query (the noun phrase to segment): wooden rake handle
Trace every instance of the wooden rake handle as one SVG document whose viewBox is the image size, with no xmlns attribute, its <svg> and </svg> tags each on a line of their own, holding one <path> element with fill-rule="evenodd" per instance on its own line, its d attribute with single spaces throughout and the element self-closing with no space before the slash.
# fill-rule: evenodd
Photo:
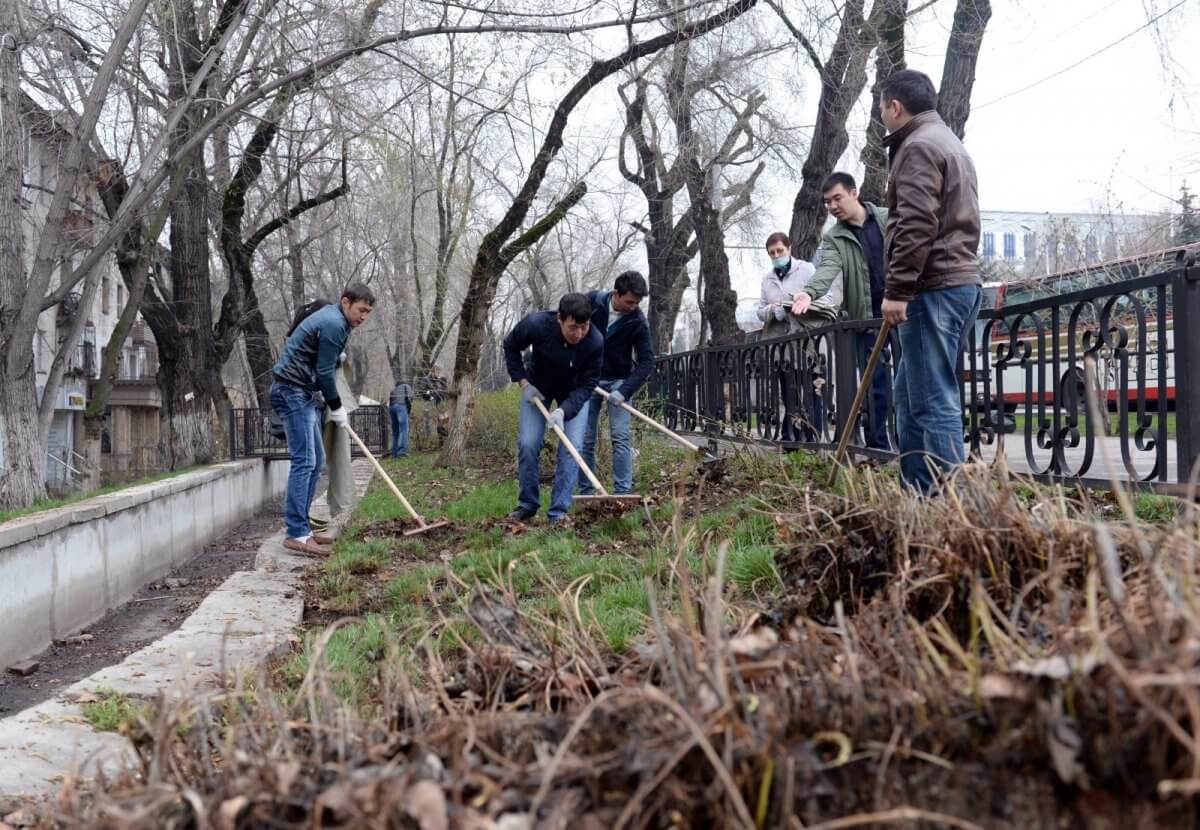
<svg viewBox="0 0 1200 830">
<path fill-rule="evenodd" d="M 879 332 L 863 372 L 861 381 L 854 398 L 833 458 L 833 468 L 829 481 L 830 486 L 836 481 L 839 467 L 845 455 L 854 430 L 854 425 L 866 394 L 872 382 L 874 372 L 891 328 L 890 322 L 883 320 Z"/>
<path fill-rule="evenodd" d="M 610 495 L 585 462 L 582 457 L 567 437 L 564 431 L 555 424 L 551 424 L 554 432 L 592 484 L 595 489 L 603 496 Z M 550 423 L 550 415 L 540 398 L 534 397 L 533 402 L 546 421 Z"/>
<path fill-rule="evenodd" d="M 626 402 L 621 402 L 619 406 L 649 425 L 696 453 L 703 453 L 702 448 L 684 438 L 649 416 L 643 413 Z M 593 390 L 611 403 L 611 393 L 598 386 Z"/>
<path fill-rule="evenodd" d="M 427 524 L 421 515 L 417 513 L 406 498 L 369 449 L 348 423 L 341 426 L 358 445 L 366 456 L 370 460 L 376 471 L 410 515 L 418 524 L 421 528 L 425 528 Z"/>
</svg>

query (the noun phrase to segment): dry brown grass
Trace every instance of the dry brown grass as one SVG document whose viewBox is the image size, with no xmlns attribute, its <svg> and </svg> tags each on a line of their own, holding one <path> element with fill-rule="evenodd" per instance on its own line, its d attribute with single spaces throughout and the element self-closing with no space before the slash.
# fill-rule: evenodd
<svg viewBox="0 0 1200 830">
<path fill-rule="evenodd" d="M 140 774 L 86 789 L 68 787 L 45 817 L 47 825 L 105 828 L 213 827 L 548 828 L 771 827 L 1144 828 L 1195 826 L 1194 794 L 1200 787 L 1200 634 L 1195 597 L 1198 526 L 1191 512 L 1167 528 L 1126 521 L 1096 525 L 1087 499 L 1042 490 L 1032 503 L 995 472 L 966 469 L 942 498 L 922 502 L 901 493 L 891 477 L 867 470 L 843 477 L 840 494 L 815 490 L 804 479 L 778 481 L 763 492 L 763 507 L 776 521 L 787 597 L 770 605 L 731 604 L 723 594 L 725 558 L 721 540 L 677 521 L 663 532 L 677 549 L 668 590 L 655 593 L 648 636 L 620 660 L 601 649 L 573 590 L 560 591 L 555 619 L 524 616 L 511 595 L 459 585 L 482 641 L 451 666 L 429 652 L 422 682 L 385 670 L 382 715 L 366 720 L 339 705 L 317 659 L 298 690 L 272 694 L 267 679 L 200 702 L 162 703 L 139 733 Z"/>
</svg>

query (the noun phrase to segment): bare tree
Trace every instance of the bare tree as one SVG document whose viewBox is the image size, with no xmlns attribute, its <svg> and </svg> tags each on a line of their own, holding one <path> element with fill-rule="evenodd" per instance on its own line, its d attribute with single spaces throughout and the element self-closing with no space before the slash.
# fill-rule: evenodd
<svg viewBox="0 0 1200 830">
<path fill-rule="evenodd" d="M 518 193 L 499 221 L 484 238 L 477 253 L 461 315 L 454 374 L 455 396 L 455 417 L 441 457 L 444 464 L 462 463 L 473 418 L 481 352 L 488 317 L 500 276 L 511 262 L 550 230 L 585 194 L 586 186 L 581 182 L 573 187 L 537 221 L 521 232 L 522 227 L 553 161 L 563 144 L 563 136 L 570 114 L 587 93 L 604 80 L 639 60 L 677 43 L 722 27 L 752 7 L 757 0 L 739 0 L 735 4 L 703 20 L 682 26 L 650 39 L 633 43 L 618 56 L 595 62 L 558 103 L 545 136 Z"/>
<path fill-rule="evenodd" d="M 44 450 L 50 419 L 36 398 L 33 346 L 37 317 L 44 308 L 42 300 L 59 268 L 65 245 L 67 216 L 85 170 L 85 159 L 106 94 L 119 65 L 120 56 L 145 12 L 146 0 L 132 2 L 115 32 L 112 45 L 85 91 L 80 116 L 58 156 L 55 174 L 56 186 L 37 237 L 32 266 L 26 270 L 22 220 L 22 120 L 20 82 L 20 47 L 28 38 L 21 30 L 18 0 L 0 0 L 0 122 L 0 148 L 4 154 L 0 167 L 0 195 L 4 203 L 0 210 L 0 324 L 0 448 L 6 473 L 0 487 L 0 504 L 25 506 L 44 494 Z M 64 349 L 73 349 L 83 326 L 71 328 Z M 77 270 L 80 280 L 93 272 L 95 261 Z M 42 397 L 57 395 L 57 381 L 47 384 Z M 62 379 L 62 363 L 50 377 Z"/>
</svg>

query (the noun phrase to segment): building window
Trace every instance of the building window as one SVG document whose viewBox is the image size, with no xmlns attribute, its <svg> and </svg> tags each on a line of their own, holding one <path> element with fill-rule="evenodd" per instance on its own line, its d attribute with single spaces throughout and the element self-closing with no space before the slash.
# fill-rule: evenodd
<svg viewBox="0 0 1200 830">
<path fill-rule="evenodd" d="M 119 315 L 123 309 L 124 303 L 124 289 L 122 284 L 118 282 L 116 289 L 116 311 Z"/>
<path fill-rule="evenodd" d="M 109 297 L 110 293 L 110 285 L 111 281 L 109 277 L 105 276 L 102 280 L 101 289 L 101 311 L 106 314 L 110 312 L 110 301 Z"/>
<path fill-rule="evenodd" d="M 995 234 L 991 232 L 984 233 L 983 242 L 983 255 L 986 260 L 991 260 L 995 258 Z"/>
<path fill-rule="evenodd" d="M 1035 233 L 1029 232 L 1024 234 L 1023 242 L 1024 252 L 1024 258 L 1028 263 L 1037 259 L 1037 241 Z"/>
<path fill-rule="evenodd" d="M 1016 255 L 1016 240 L 1015 233 L 1005 233 L 1003 237 L 1003 255 L 1005 260 L 1011 261 L 1015 259 Z"/>
</svg>

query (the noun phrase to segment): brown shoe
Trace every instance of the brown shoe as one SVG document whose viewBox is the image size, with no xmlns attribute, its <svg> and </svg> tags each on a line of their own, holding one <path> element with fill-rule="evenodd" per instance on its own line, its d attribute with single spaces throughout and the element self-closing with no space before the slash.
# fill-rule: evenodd
<svg viewBox="0 0 1200 830">
<path fill-rule="evenodd" d="M 331 550 L 318 544 L 314 541 L 315 537 L 311 537 L 306 541 L 288 537 L 284 539 L 283 546 L 287 549 L 304 555 L 315 556 L 328 556 Z"/>
<path fill-rule="evenodd" d="M 335 537 L 325 535 L 314 530 L 311 537 L 311 540 L 319 545 L 326 546 L 332 546 L 335 542 Z"/>
</svg>

